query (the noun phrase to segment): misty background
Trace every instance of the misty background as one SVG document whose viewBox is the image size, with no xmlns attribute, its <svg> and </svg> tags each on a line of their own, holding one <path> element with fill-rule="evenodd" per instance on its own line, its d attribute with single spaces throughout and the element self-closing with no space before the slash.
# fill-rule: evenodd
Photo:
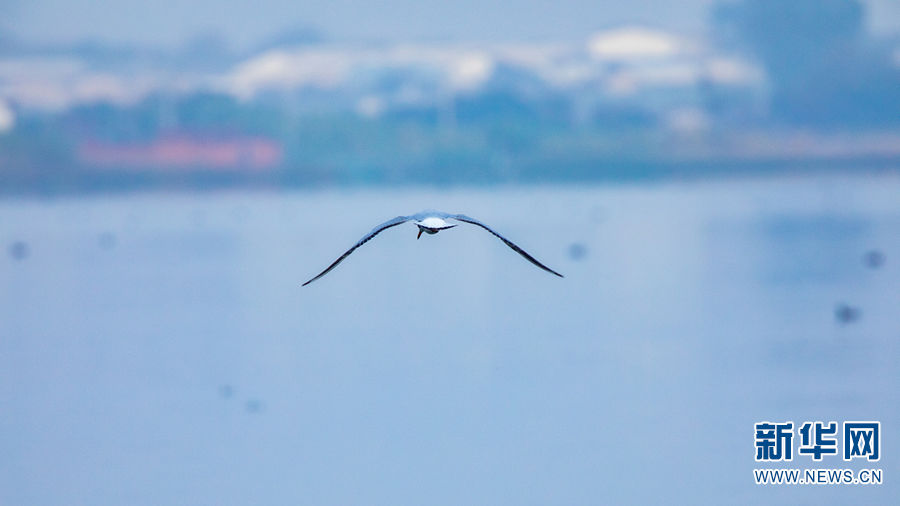
<svg viewBox="0 0 900 506">
<path fill-rule="evenodd" d="M 440 5 L 401 2 L 389 8 L 341 3 L 296 7 L 276 2 L 254 15 L 250 3 L 170 5 L 122 2 L 113 6 L 48 2 L 7 3 L 0 33 L 0 173 L 4 193 L 62 193 L 157 187 L 275 187 L 615 180 L 716 176 L 763 172 L 881 169 L 895 167 L 900 148 L 900 37 L 898 8 L 891 2 L 846 0 L 746 1 L 710 2 L 567 3 L 543 16 L 539 4 L 526 3 L 510 12 L 498 3 Z"/>
</svg>

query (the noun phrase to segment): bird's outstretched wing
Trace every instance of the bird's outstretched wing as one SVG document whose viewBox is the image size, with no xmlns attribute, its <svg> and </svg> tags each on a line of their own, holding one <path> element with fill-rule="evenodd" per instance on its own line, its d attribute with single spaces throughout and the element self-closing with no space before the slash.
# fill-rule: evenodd
<svg viewBox="0 0 900 506">
<path fill-rule="evenodd" d="M 478 226 L 486 230 L 501 240 L 509 247 L 536 266 L 559 277 L 564 277 L 564 276 L 541 263 L 514 243 L 501 235 L 479 220 L 460 214 L 450 215 L 449 218 Z"/>
<path fill-rule="evenodd" d="M 305 286 L 314 281 L 320 278 L 332 270 L 355 250 L 370 240 L 382 231 L 409 221 L 411 217 L 403 216 L 398 216 L 377 226 L 324 270 L 313 278 L 301 285 Z"/>
</svg>

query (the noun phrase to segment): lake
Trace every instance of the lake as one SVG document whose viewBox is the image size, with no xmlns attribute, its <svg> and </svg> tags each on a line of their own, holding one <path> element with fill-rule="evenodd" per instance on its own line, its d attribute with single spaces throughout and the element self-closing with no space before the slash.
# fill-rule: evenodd
<svg viewBox="0 0 900 506">
<path fill-rule="evenodd" d="M 898 431 L 900 406 L 900 176 L 864 174 L 596 186 L 387 189 L 282 193 L 150 194 L 0 201 L 0 503 L 12 505 L 307 504 L 741 504 L 893 504 L 900 495 Z M 763 421 L 823 421 L 878 420 L 883 426 L 880 462 L 845 462 L 838 456 L 771 464 L 754 462 L 754 424 Z M 377 224 L 430 207 L 480 218 L 565 277 L 560 279 L 536 268 L 482 229 L 465 225 L 417 240 L 412 223 L 388 229 L 314 284 L 300 287 Z M 753 468 L 884 468 L 884 485 L 755 486 Z"/>
</svg>

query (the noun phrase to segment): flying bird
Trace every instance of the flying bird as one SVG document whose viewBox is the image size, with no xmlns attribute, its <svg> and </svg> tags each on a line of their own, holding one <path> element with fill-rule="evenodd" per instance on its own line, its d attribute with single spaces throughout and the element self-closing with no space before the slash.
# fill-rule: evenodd
<svg viewBox="0 0 900 506">
<path fill-rule="evenodd" d="M 413 215 L 396 217 L 377 226 L 343 254 L 323 271 L 302 285 L 305 286 L 320 278 L 332 270 L 358 248 L 386 229 L 411 221 L 415 222 L 418 228 L 417 240 L 424 233 L 432 235 L 444 230 L 458 226 L 446 220 L 452 220 L 475 225 L 482 228 L 501 240 L 509 247 L 536 266 L 559 277 L 564 276 L 546 266 L 537 260 L 518 246 L 479 220 L 460 214 L 451 214 L 435 211 L 424 211 Z"/>
</svg>

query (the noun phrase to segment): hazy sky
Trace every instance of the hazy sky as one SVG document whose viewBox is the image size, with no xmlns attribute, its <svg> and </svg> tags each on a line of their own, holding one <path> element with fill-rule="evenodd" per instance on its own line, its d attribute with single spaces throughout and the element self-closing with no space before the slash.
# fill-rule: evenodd
<svg viewBox="0 0 900 506">
<path fill-rule="evenodd" d="M 487 41 L 526 40 L 580 40 L 597 29 L 627 23 L 636 23 L 688 32 L 701 31 L 709 21 L 708 7 L 715 0 L 543 0 L 523 0 L 514 3 L 500 0 L 390 0 L 381 2 L 356 0 L 229 0 L 122 0 L 108 1 L 86 0 L 0 0 L 0 26 L 27 40 L 61 42 L 90 38 L 109 41 L 173 46 L 201 32 L 220 34 L 235 47 L 247 46 L 288 27 L 307 26 L 316 28 L 329 37 L 341 40 L 379 39 L 384 40 L 408 40 L 441 39 Z M 900 31 L 900 0 L 866 0 L 871 26 L 880 31 Z"/>
</svg>

